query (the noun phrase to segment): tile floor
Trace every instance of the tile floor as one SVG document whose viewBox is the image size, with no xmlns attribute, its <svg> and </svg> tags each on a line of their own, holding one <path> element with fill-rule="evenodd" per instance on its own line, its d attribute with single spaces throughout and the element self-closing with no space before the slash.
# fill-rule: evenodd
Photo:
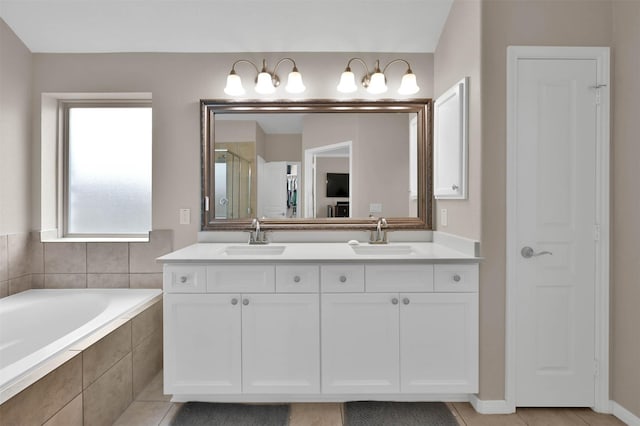
<svg viewBox="0 0 640 426">
<path fill-rule="evenodd" d="M 587 408 L 519 408 L 515 414 L 505 415 L 482 415 L 477 413 L 469 403 L 447 403 L 461 426 L 624 426 L 623 422 L 610 415 L 598 414 Z M 160 372 L 120 417 L 113 426 L 168 426 L 182 404 L 170 402 L 170 396 L 162 395 L 162 372 Z M 291 405 L 290 416 L 290 426 L 343 426 L 343 404 L 335 403 L 297 403 Z"/>
</svg>

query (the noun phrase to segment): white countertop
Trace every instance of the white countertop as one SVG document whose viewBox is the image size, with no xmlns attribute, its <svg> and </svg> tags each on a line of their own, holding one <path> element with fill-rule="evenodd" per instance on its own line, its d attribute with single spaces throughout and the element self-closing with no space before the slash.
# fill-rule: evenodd
<svg viewBox="0 0 640 426">
<path fill-rule="evenodd" d="M 441 263 L 445 262 L 476 263 L 482 259 L 477 257 L 455 250 L 444 245 L 430 242 L 413 242 L 391 243 L 384 245 L 371 245 L 367 243 L 359 243 L 365 250 L 374 251 L 380 250 L 371 254 L 357 254 L 351 246 L 345 242 L 339 243 L 272 243 L 261 246 L 244 243 L 198 243 L 173 252 L 158 258 L 159 263 L 206 263 L 214 262 L 221 263 L 244 262 L 296 262 L 307 261 L 356 262 L 378 262 L 382 260 L 397 262 Z M 255 254 L 227 254 L 228 247 L 230 251 L 235 250 L 241 252 L 247 248 L 255 251 Z M 264 247 L 267 251 L 277 250 L 278 246 L 284 248 L 281 254 L 266 253 L 259 251 Z M 384 253 L 394 249 L 410 251 L 410 253 L 394 254 Z"/>
</svg>

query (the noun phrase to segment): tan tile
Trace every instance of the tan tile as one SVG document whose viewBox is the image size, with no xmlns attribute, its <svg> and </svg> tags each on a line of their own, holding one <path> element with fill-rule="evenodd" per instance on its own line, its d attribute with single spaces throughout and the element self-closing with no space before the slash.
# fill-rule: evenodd
<svg viewBox="0 0 640 426">
<path fill-rule="evenodd" d="M 43 289 L 44 287 L 44 274 L 32 274 L 31 277 L 31 288 L 34 289 Z"/>
<path fill-rule="evenodd" d="M 87 288 L 129 288 L 129 274 L 98 273 L 100 274 L 89 273 L 91 274 L 87 274 Z"/>
<path fill-rule="evenodd" d="M 30 272 L 33 273 L 44 274 L 44 244 L 40 240 L 40 233 L 36 231 L 29 233 L 29 254 Z"/>
<path fill-rule="evenodd" d="M 27 425 L 34 424 L 41 425 L 81 393 L 82 389 L 82 361 L 79 353 L 67 362 L 44 377 L 0 406 L 0 414 L 3 424 L 10 425 Z"/>
<path fill-rule="evenodd" d="M 82 394 L 80 394 L 48 420 L 43 426 L 83 426 L 82 399 Z"/>
<path fill-rule="evenodd" d="M 162 273 L 139 273 L 137 274 L 130 274 L 130 288 L 145 288 L 162 289 L 163 277 Z"/>
<path fill-rule="evenodd" d="M 571 426 L 585 426 L 585 424 L 580 417 L 570 410 L 562 408 L 517 408 L 516 414 L 529 426 L 550 426 L 554 425 Z"/>
<path fill-rule="evenodd" d="M 83 419 L 85 425 L 98 426 L 105 426 L 112 425 L 131 403 L 133 398 L 132 393 L 132 359 L 131 354 L 128 354 L 97 380 L 84 390 L 83 400 Z"/>
<path fill-rule="evenodd" d="M 289 426 L 342 426 L 341 404 L 337 403 L 298 403 L 291 404 L 290 411 Z"/>
<path fill-rule="evenodd" d="M 137 397 L 142 391 L 151 381 L 162 368 L 162 329 L 157 329 L 150 335 L 141 341 L 141 343 L 133 348 L 133 387 L 134 397 Z"/>
<path fill-rule="evenodd" d="M 44 274 L 44 288 L 50 289 L 54 289 L 59 288 L 59 289 L 78 288 L 86 288 L 87 284 L 86 280 L 87 276 L 86 274 Z"/>
<path fill-rule="evenodd" d="M 19 293 L 31 289 L 31 275 L 26 275 L 21 277 L 9 280 L 9 295 Z"/>
<path fill-rule="evenodd" d="M 155 230 L 150 232 L 150 241 L 147 243 L 129 243 L 129 272 L 134 273 L 157 273 L 162 272 L 162 265 L 156 262 L 156 258 L 168 253 L 172 251 L 173 232 L 170 230 Z"/>
<path fill-rule="evenodd" d="M 144 338 L 148 336 L 157 329 L 161 329 L 163 322 L 163 306 L 162 299 L 136 316 L 132 320 L 132 339 L 134 347 L 138 345 Z"/>
<path fill-rule="evenodd" d="M 161 422 L 158 426 L 170 426 L 172 421 L 176 415 L 183 404 L 184 403 L 173 403 L 171 407 Z"/>
<path fill-rule="evenodd" d="M 9 282 L 7 281 L 0 281 L 0 298 L 7 297 L 9 294 Z"/>
<path fill-rule="evenodd" d="M 9 276 L 8 271 L 8 235 L 0 235 L 0 281 L 7 281 Z"/>
<path fill-rule="evenodd" d="M 129 248 L 128 243 L 87 243 L 87 272 L 92 273 L 129 273 Z"/>
<path fill-rule="evenodd" d="M 445 403 L 455 418 L 459 426 L 466 426 L 466 425 L 464 421 L 456 409 L 453 403 L 451 402 L 447 402 Z"/>
<path fill-rule="evenodd" d="M 461 403 L 455 402 L 453 404 L 459 414 L 467 426 L 526 426 L 526 424 L 517 414 L 493 415 L 484 415 L 476 412 L 474 408 L 468 403 Z"/>
<path fill-rule="evenodd" d="M 83 388 L 85 388 L 97 379 L 126 355 L 131 352 L 131 323 L 127 322 L 98 341 L 83 351 Z"/>
<path fill-rule="evenodd" d="M 172 395 L 165 395 L 163 392 L 163 371 L 161 370 L 151 381 L 138 395 L 136 398 L 136 401 L 145 401 L 166 402 L 170 401 Z"/>
<path fill-rule="evenodd" d="M 157 426 L 162 420 L 170 409 L 172 405 L 170 402 L 138 402 L 134 401 L 113 425 L 116 426 Z"/>
<path fill-rule="evenodd" d="M 48 274 L 73 273 L 86 273 L 87 269 L 86 263 L 86 243 L 44 243 L 44 272 Z"/>
<path fill-rule="evenodd" d="M 623 426 L 626 424 L 620 420 L 612 415 L 597 413 L 592 410 L 588 408 L 575 408 L 570 410 L 579 417 L 590 426 Z"/>
<path fill-rule="evenodd" d="M 20 233 L 18 234 L 10 234 L 7 236 L 8 274 L 9 279 L 21 277 L 29 273 L 29 235 L 26 233 Z"/>
</svg>

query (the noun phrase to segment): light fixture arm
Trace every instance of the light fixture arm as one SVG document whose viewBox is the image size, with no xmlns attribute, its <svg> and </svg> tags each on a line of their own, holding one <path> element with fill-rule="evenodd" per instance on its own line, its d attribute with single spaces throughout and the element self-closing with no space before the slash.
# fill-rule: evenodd
<svg viewBox="0 0 640 426">
<path fill-rule="evenodd" d="M 293 66 L 293 70 L 294 72 L 298 72 L 298 70 L 295 62 L 293 59 L 286 57 L 281 59 L 276 63 L 276 64 L 274 68 L 273 75 L 275 76 L 278 68 L 281 63 L 287 60 L 292 62 Z"/>
<path fill-rule="evenodd" d="M 344 71 L 351 72 L 351 64 L 353 60 L 360 62 L 364 67 L 366 71 L 366 75 L 362 78 L 361 82 L 363 86 L 363 87 L 367 88 L 369 84 L 371 73 L 368 68 L 365 61 L 362 59 L 358 57 L 354 57 L 348 60 L 347 66 Z M 376 62 L 379 63 L 379 61 Z"/>
<path fill-rule="evenodd" d="M 409 62 L 403 59 L 395 59 L 391 61 L 383 68 L 382 73 L 385 74 L 388 67 L 393 64 L 399 62 L 403 62 L 407 65 L 408 69 L 408 72 L 412 72 Z"/>
<path fill-rule="evenodd" d="M 259 73 L 260 71 L 256 65 L 251 61 L 243 59 L 239 59 L 234 62 L 231 69 L 230 74 L 236 74 L 235 67 L 237 64 L 242 63 L 247 63 L 252 65 L 256 71 L 256 73 Z"/>
</svg>

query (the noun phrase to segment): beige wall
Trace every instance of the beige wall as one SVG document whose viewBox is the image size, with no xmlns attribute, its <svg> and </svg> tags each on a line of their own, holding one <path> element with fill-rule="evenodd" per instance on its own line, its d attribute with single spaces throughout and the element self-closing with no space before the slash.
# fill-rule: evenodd
<svg viewBox="0 0 640 426">
<path fill-rule="evenodd" d="M 282 56 L 292 56 L 303 74 L 307 91 L 301 95 L 293 95 L 293 99 L 332 99 L 342 97 L 335 88 L 348 59 L 357 55 L 352 53 L 270 53 L 262 54 L 243 53 L 239 54 L 34 54 L 34 83 L 33 88 L 35 133 L 39 134 L 40 93 L 48 92 L 151 92 L 153 97 L 153 229 L 174 229 L 174 248 L 180 248 L 195 242 L 200 225 L 197 219 L 200 208 L 200 126 L 199 99 L 226 99 L 223 89 L 230 66 L 236 59 L 244 58 L 259 62 L 264 57 L 271 66 Z M 421 97 L 432 97 L 433 77 L 433 55 L 407 53 L 377 54 L 357 53 L 372 65 L 378 57 L 383 63 L 399 56 L 409 60 L 418 78 Z M 253 71 L 248 68 L 237 70 L 247 85 L 248 96 L 255 96 L 249 83 L 254 78 Z M 191 208 L 193 221 L 191 225 L 179 225 L 179 208 Z M 34 157 L 40 159 L 39 138 L 34 136 Z M 400 78 L 401 71 L 390 70 L 389 79 L 394 81 Z M 271 99 L 280 99 L 288 94 L 279 89 Z M 40 228 L 39 212 L 33 220 L 33 228 Z M 356 96 L 366 99 L 373 97 L 361 90 Z M 32 185 L 39 199 L 40 183 Z M 397 96 L 390 91 L 389 97 Z"/>
<path fill-rule="evenodd" d="M 640 323 L 640 287 L 638 277 L 638 266 L 640 262 L 640 236 L 638 220 L 640 216 L 640 196 L 638 191 L 640 160 L 640 126 L 638 102 L 640 95 L 640 1 L 614 1 L 612 26 L 613 36 L 613 90 L 614 96 L 612 120 L 613 135 L 612 150 L 612 216 L 611 275 L 612 295 L 611 299 L 612 343 L 611 361 L 612 365 L 611 386 L 612 399 L 640 418 L 640 341 L 638 327 Z"/>
<path fill-rule="evenodd" d="M 474 239 L 481 240 L 481 152 L 482 148 L 481 117 L 481 3 L 477 1 L 454 1 L 439 41 L 434 57 L 434 97 L 438 97 L 464 77 L 469 77 L 469 104 L 468 195 L 468 200 L 437 200 L 434 204 L 434 222 L 436 229 Z M 443 226 L 441 222 L 440 211 L 447 208 L 448 226 Z"/>
<path fill-rule="evenodd" d="M 302 134 L 265 134 L 265 160 L 269 162 L 274 161 L 284 161 L 301 163 L 303 161 L 302 152 Z"/>
<path fill-rule="evenodd" d="M 31 53 L 1 18 L 0 21 L 0 189 L 0 235 L 30 231 L 32 206 L 31 199 L 31 95 L 33 62 Z"/>
</svg>

